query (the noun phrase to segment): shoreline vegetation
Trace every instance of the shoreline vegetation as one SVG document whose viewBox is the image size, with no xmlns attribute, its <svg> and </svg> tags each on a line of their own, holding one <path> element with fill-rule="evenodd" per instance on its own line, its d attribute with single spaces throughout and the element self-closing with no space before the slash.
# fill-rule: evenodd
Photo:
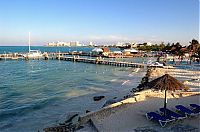
<svg viewBox="0 0 200 132">
<path fill-rule="evenodd" d="M 161 76 L 165 74 L 169 74 L 177 79 L 181 82 L 186 85 L 186 89 L 182 91 L 179 90 L 175 92 L 168 92 L 168 108 L 175 110 L 175 106 L 179 104 L 186 106 L 189 106 L 189 104 L 194 103 L 199 104 L 200 93 L 199 90 L 200 71 L 196 72 L 187 70 L 177 69 L 151 68 L 148 68 L 146 74 L 142 79 L 140 84 L 135 88 L 132 89 L 129 94 L 125 95 L 123 99 L 118 99 L 118 101 L 109 103 L 100 109 L 95 111 L 91 111 L 87 110 L 85 114 L 81 115 L 75 114 L 69 117 L 66 121 L 55 126 L 48 127 L 43 129 L 45 132 L 62 131 L 164 131 L 190 131 L 188 130 L 199 131 L 200 129 L 199 125 L 200 123 L 200 116 L 190 118 L 175 122 L 172 124 L 170 124 L 163 128 L 159 126 L 159 124 L 146 119 L 145 114 L 152 111 L 158 111 L 163 105 L 164 91 L 155 91 L 151 89 L 147 86 L 147 83 L 156 78 Z M 99 99 L 104 98 L 104 96 L 99 96 Z"/>
<path fill-rule="evenodd" d="M 197 39 L 192 39 L 188 46 L 181 45 L 179 42 L 175 43 L 170 43 L 166 44 L 165 45 L 163 41 L 161 44 L 154 44 L 142 43 L 144 44 L 128 43 L 122 44 L 121 46 L 113 45 L 108 46 L 104 45 L 92 46 L 86 46 L 89 48 L 93 48 L 95 49 L 85 52 L 87 51 L 79 51 L 75 48 L 73 52 L 69 47 L 69 51 L 63 50 L 66 52 L 60 52 L 60 50 L 55 52 L 51 52 L 45 51 L 42 55 L 45 60 L 52 58 L 60 58 L 58 57 L 62 55 L 81 56 L 97 57 L 110 58 L 125 58 L 142 57 L 140 58 L 147 57 L 157 57 L 157 61 L 166 64 L 167 61 L 172 61 L 174 65 L 179 65 L 186 62 L 188 64 L 192 64 L 192 62 L 197 62 L 199 65 L 200 61 L 200 45 Z M 0 60 L 7 59 L 12 59 L 14 60 L 19 59 L 23 59 L 23 57 L 21 57 L 25 54 L 22 52 L 16 52 L 14 53 L 10 52 L 6 54 L 6 52 L 5 51 L 0 54 Z M 108 48 L 119 48 L 114 51 L 114 49 L 111 50 Z M 81 47 L 83 46 L 79 46 L 77 47 Z"/>
</svg>

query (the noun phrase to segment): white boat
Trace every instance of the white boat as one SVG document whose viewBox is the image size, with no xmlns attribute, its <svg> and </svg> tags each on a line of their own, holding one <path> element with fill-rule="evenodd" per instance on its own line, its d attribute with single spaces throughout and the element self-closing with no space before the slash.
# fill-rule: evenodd
<svg viewBox="0 0 200 132">
<path fill-rule="evenodd" d="M 43 53 L 42 55 L 41 51 L 37 50 L 31 50 L 30 45 L 30 31 L 29 34 L 29 52 L 23 56 L 27 59 L 39 59 L 43 57 Z"/>
<path fill-rule="evenodd" d="M 164 68 L 164 65 L 158 62 L 154 62 L 156 63 L 148 64 L 149 67 L 157 67 Z"/>
<path fill-rule="evenodd" d="M 139 52 L 133 48 L 129 49 L 124 49 L 123 52 L 128 53 L 126 52 L 133 54 L 135 54 Z"/>
<path fill-rule="evenodd" d="M 29 51 L 26 55 L 27 58 L 30 59 L 38 59 L 43 57 L 43 53 L 42 55 L 41 51 L 37 50 L 29 50 Z"/>
</svg>

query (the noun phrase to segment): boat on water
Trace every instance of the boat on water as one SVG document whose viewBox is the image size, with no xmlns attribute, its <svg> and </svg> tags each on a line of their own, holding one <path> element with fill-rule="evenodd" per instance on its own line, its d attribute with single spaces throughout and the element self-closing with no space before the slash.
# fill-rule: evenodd
<svg viewBox="0 0 200 132">
<path fill-rule="evenodd" d="M 42 55 L 41 51 L 37 50 L 29 50 L 29 51 L 26 55 L 27 58 L 30 59 L 38 59 L 43 57 L 43 53 Z"/>
<path fill-rule="evenodd" d="M 155 63 L 150 63 L 146 65 L 149 67 L 153 67 L 164 68 L 164 65 L 158 62 L 153 62 Z"/>
<path fill-rule="evenodd" d="M 37 50 L 31 50 L 30 45 L 30 31 L 29 33 L 29 52 L 24 55 L 25 58 L 28 59 L 39 59 L 43 57 L 43 53 L 42 55 L 41 51 Z"/>
</svg>

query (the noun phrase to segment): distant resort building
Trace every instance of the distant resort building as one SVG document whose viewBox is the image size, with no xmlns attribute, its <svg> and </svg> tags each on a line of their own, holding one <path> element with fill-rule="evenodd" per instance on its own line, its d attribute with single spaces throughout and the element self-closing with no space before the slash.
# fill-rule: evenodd
<svg viewBox="0 0 200 132">
<path fill-rule="evenodd" d="M 103 53 L 103 49 L 101 48 L 94 48 L 91 53 L 93 56 L 101 55 Z"/>
<path fill-rule="evenodd" d="M 82 45 L 78 42 L 80 41 L 73 41 L 75 42 L 71 41 L 70 44 L 71 47 L 80 46 Z"/>
<path fill-rule="evenodd" d="M 151 42 L 147 42 L 147 46 L 152 46 L 152 43 Z"/>
<path fill-rule="evenodd" d="M 56 47 L 63 46 L 72 47 L 81 46 L 81 43 L 80 45 L 79 41 L 63 42 L 57 41 L 59 42 L 54 43 L 56 42 L 47 43 L 49 44 L 46 46 Z"/>
<path fill-rule="evenodd" d="M 115 45 L 115 47 L 123 49 L 130 48 L 136 48 L 140 45 L 138 43 L 132 42 L 117 42 Z"/>
<path fill-rule="evenodd" d="M 89 42 L 89 46 L 94 46 L 93 42 Z"/>
<path fill-rule="evenodd" d="M 122 51 L 109 51 L 111 50 L 107 47 L 105 47 L 99 48 L 98 47 L 94 48 L 91 52 L 91 55 L 94 56 L 101 56 L 111 58 L 116 58 L 131 57 L 138 56 L 139 52 L 139 51 L 133 48 L 125 49 Z"/>
<path fill-rule="evenodd" d="M 124 49 L 123 52 L 125 55 L 137 54 L 138 52 L 138 51 L 132 48 L 130 49 Z"/>
</svg>

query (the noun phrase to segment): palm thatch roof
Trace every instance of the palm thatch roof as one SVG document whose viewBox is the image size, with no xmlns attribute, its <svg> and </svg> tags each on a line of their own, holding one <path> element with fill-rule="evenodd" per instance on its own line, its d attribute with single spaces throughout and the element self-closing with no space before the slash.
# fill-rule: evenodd
<svg viewBox="0 0 200 132">
<path fill-rule="evenodd" d="M 148 86 L 151 88 L 158 90 L 170 90 L 172 91 L 185 89 L 185 85 L 183 84 L 179 81 L 173 77 L 168 74 L 166 74 L 162 76 L 157 78 L 158 79 L 155 79 L 148 83 Z"/>
</svg>

